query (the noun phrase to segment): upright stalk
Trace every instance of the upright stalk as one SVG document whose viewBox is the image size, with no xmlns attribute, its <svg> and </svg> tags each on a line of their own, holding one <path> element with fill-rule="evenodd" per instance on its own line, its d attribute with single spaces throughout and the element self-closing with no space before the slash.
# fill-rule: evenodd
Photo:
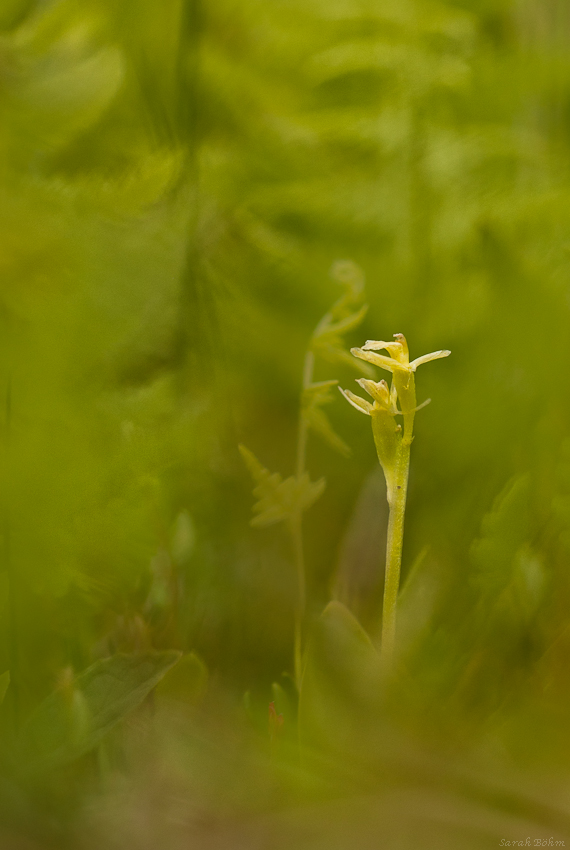
<svg viewBox="0 0 570 850">
<path fill-rule="evenodd" d="M 302 634 L 306 603 L 306 588 L 301 514 L 297 513 L 292 519 L 289 525 L 293 548 L 297 580 L 297 597 L 295 609 L 294 636 L 294 673 L 296 686 L 300 689 L 302 674 Z"/>
<path fill-rule="evenodd" d="M 11 546 L 11 508 L 10 493 L 13 471 L 10 461 L 12 448 L 11 444 L 12 414 L 12 389 L 11 376 L 9 370 L 7 380 L 4 404 L 4 467 L 7 473 L 4 479 L 4 513 L 3 517 L 4 537 L 3 557 L 8 584 L 9 648 L 8 657 L 10 668 L 10 684 L 13 726 L 16 733 L 19 729 L 20 713 L 20 676 L 19 625 L 18 608 L 19 602 L 17 572 L 15 568 Z"/>
<path fill-rule="evenodd" d="M 305 471 L 306 457 L 306 450 L 308 434 L 308 426 L 305 418 L 303 414 L 303 405 L 301 400 L 299 415 L 297 448 L 296 467 L 296 474 L 297 478 L 301 477 Z M 314 367 L 314 355 L 312 351 L 308 350 L 305 356 L 303 369 L 302 394 L 312 384 Z"/>
<path fill-rule="evenodd" d="M 392 497 L 389 504 L 389 518 L 387 538 L 385 579 L 383 605 L 381 655 L 384 661 L 389 665 L 393 655 L 395 640 L 397 600 L 398 595 L 402 555 L 405 511 L 407 494 L 411 442 L 402 440 L 396 461 Z"/>
<path fill-rule="evenodd" d="M 292 517 L 289 523 L 289 528 L 292 541 L 297 580 L 297 597 L 295 609 L 294 636 L 294 671 L 296 686 L 300 690 L 302 674 L 302 635 L 306 604 L 306 585 L 302 522 L 302 513 L 299 509 Z M 306 460 L 306 451 L 308 435 L 308 426 L 303 413 L 302 394 L 299 414 L 296 465 L 296 476 L 299 481 L 305 472 Z M 314 353 L 309 349 L 305 356 L 303 371 L 302 393 L 312 384 L 314 367 Z"/>
<path fill-rule="evenodd" d="M 416 407 L 415 377 L 411 373 L 404 376 L 398 374 L 394 376 L 394 385 L 401 403 L 404 423 L 402 438 L 398 441 L 391 475 L 387 476 L 388 484 L 389 518 L 387 538 L 385 580 L 383 606 L 381 657 L 388 668 L 392 663 L 395 641 L 397 601 L 399 586 L 402 556 L 405 514 L 410 461 L 410 450 L 413 439 L 413 430 Z"/>
</svg>

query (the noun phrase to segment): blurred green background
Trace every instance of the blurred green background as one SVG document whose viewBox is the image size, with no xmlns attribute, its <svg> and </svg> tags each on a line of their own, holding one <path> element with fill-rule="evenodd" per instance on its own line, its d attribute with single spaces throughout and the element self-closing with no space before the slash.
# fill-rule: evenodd
<svg viewBox="0 0 570 850">
<path fill-rule="evenodd" d="M 4 744 L 0 777 L 2 848 L 292 847 L 481 848 L 529 836 L 570 841 L 570 611 L 570 11 L 564 0 L 271 0 L 59 0 L 2 0 L 0 7 L 0 528 L 0 672 L 11 671 L 0 720 Z M 306 730 L 298 727 L 291 679 L 295 579 L 289 542 L 281 526 L 251 529 L 252 483 L 236 447 L 244 442 L 270 471 L 293 475 L 303 361 L 314 327 L 342 293 L 332 264 L 348 258 L 364 271 L 369 309 L 362 326 L 346 335 L 347 347 L 405 332 L 413 357 L 444 347 L 452 357 L 418 372 L 418 396 L 434 400 L 417 417 L 406 522 L 398 675 L 386 686 L 368 670 L 364 637 L 320 616 L 331 598 L 347 605 L 374 642 L 379 635 L 386 505 L 369 424 L 337 396 L 326 412 L 353 454 L 347 459 L 311 435 L 306 460 L 312 480 L 327 477 L 326 491 L 304 520 L 313 692 L 308 686 Z M 26 724 L 50 692 L 73 694 L 73 676 L 118 653 L 132 658 L 170 650 L 184 652 L 183 662 L 93 750 L 39 775 L 18 742 L 28 737 Z M 315 377 L 355 389 L 350 366 L 317 360 Z M 270 700 L 285 716 L 277 750 L 266 720 Z"/>
</svg>

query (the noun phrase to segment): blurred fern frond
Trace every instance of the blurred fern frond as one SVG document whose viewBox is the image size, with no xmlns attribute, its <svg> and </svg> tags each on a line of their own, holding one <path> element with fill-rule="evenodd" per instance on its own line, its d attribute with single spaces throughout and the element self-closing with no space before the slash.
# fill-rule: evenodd
<svg viewBox="0 0 570 850">
<path fill-rule="evenodd" d="M 279 473 L 270 473 L 245 446 L 240 446 L 240 451 L 256 484 L 253 492 L 258 500 L 253 507 L 255 515 L 250 524 L 255 527 L 263 527 L 282 521 L 290 521 L 313 505 L 325 490 L 325 479 L 322 478 L 315 482 L 311 482 L 306 472 L 299 478 L 292 476 L 284 480 Z"/>
</svg>

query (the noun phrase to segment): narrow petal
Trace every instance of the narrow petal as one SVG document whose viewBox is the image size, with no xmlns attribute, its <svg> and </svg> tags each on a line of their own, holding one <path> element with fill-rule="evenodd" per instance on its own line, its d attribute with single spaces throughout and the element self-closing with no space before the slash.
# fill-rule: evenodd
<svg viewBox="0 0 570 850">
<path fill-rule="evenodd" d="M 372 351 L 359 348 L 352 348 L 351 353 L 356 357 L 374 364 L 391 372 L 397 371 L 410 372 L 409 367 L 400 363 L 395 359 L 378 354 Z"/>
<path fill-rule="evenodd" d="M 369 402 L 356 395 L 349 390 L 345 390 L 339 387 L 339 390 L 348 402 L 358 411 L 367 415 L 371 415 L 373 405 Z"/>
<path fill-rule="evenodd" d="M 440 350 L 419 357 L 414 360 L 410 363 L 410 366 L 414 372 L 418 366 L 433 360 L 443 358 L 449 356 L 451 352 L 448 350 Z"/>
</svg>

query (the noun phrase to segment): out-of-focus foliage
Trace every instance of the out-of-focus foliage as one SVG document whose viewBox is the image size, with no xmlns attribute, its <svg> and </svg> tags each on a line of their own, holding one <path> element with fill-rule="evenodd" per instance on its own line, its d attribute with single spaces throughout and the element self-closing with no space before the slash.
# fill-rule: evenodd
<svg viewBox="0 0 570 850">
<path fill-rule="evenodd" d="M 253 526 L 260 527 L 271 525 L 282 520 L 289 520 L 297 514 L 307 510 L 323 493 L 325 486 L 325 482 L 322 478 L 315 482 L 311 482 L 306 472 L 299 478 L 291 476 L 283 481 L 279 473 L 271 473 L 265 469 L 250 451 L 243 446 L 239 446 L 242 455 L 256 484 L 253 492 L 258 500 L 253 507 L 255 515 L 251 522 Z"/>
<path fill-rule="evenodd" d="M 40 781 L 14 772 L 5 748 L 0 759 L 1 846 L 64 847 L 245 846 L 372 847 L 382 833 L 388 847 L 485 847 L 524 836 L 568 836 L 569 621 L 570 255 L 570 65 L 567 9 L 563 0 L 277 0 L 120 0 L 5 0 L 0 7 L 0 676 L 1 734 L 14 741 L 45 701 L 63 699 L 61 688 L 111 660 L 173 650 L 185 653 L 147 701 L 115 726 L 96 748 Z M 417 417 L 407 514 L 397 671 L 388 685 L 374 665 L 381 601 L 385 506 L 368 426 L 330 388 L 353 385 L 346 347 L 404 331 L 412 354 L 448 347 L 453 355 L 439 368 L 419 373 L 418 400 L 434 399 Z M 279 526 L 250 530 L 251 484 L 236 447 L 241 443 L 293 482 L 300 401 L 308 429 L 307 481 L 326 477 L 328 487 L 304 518 L 307 583 L 307 690 L 300 756 L 296 693 L 290 681 L 296 585 L 290 543 Z M 302 394 L 306 350 L 317 354 L 312 386 Z"/>
<path fill-rule="evenodd" d="M 132 657 L 118 655 L 97 661 L 74 681 L 69 675 L 62 677 L 58 690 L 48 696 L 36 709 L 22 728 L 20 740 L 12 756 L 20 769 L 43 772 L 73 761 L 96 747 L 109 731 L 129 712 L 138 706 L 162 677 L 178 660 L 179 654 L 172 652 L 143 654 Z"/>
</svg>

